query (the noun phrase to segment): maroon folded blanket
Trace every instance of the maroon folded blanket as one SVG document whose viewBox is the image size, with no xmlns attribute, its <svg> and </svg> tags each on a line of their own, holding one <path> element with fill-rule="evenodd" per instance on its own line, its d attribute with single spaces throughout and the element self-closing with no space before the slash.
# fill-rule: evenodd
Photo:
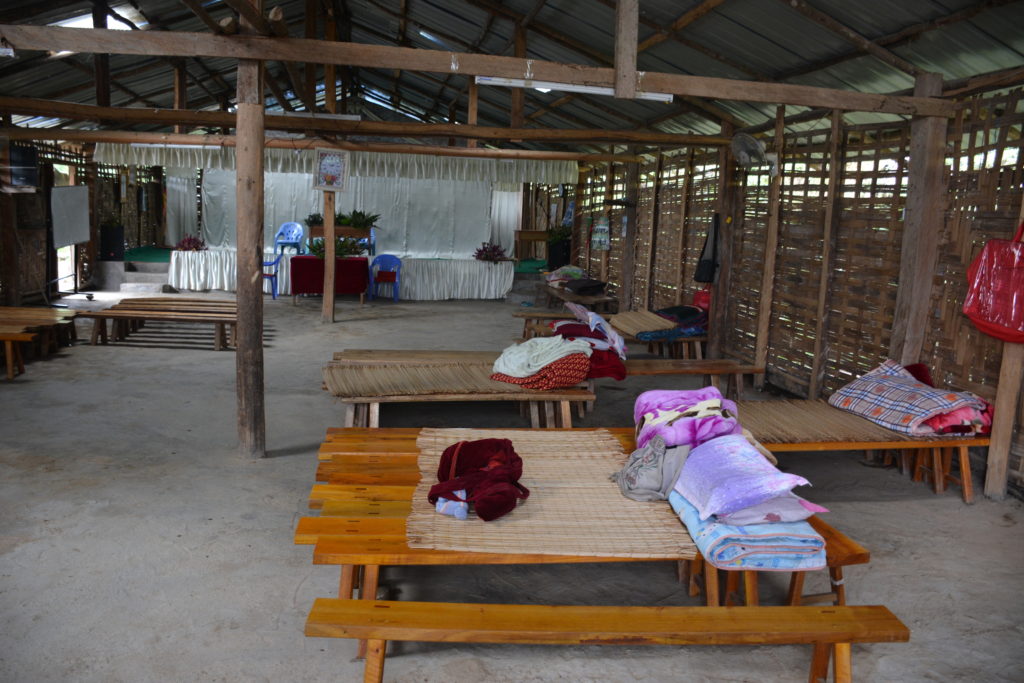
<svg viewBox="0 0 1024 683">
<path fill-rule="evenodd" d="M 515 451 L 509 439 L 483 439 L 474 441 L 462 441 L 448 447 L 442 454 L 437 475 L 439 483 L 432 486 L 428 494 L 428 500 L 433 505 L 440 496 L 452 500 L 463 500 L 454 492 L 465 489 L 467 502 L 472 502 L 477 515 L 486 522 L 500 517 L 514 509 L 518 499 L 526 499 L 529 495 L 529 490 L 518 483 L 522 470 L 522 459 Z"/>
<path fill-rule="evenodd" d="M 587 376 L 587 379 L 609 377 L 620 381 L 626 378 L 626 369 L 624 364 L 615 351 L 611 350 L 598 350 L 594 349 L 590 357 L 590 370 Z"/>
</svg>

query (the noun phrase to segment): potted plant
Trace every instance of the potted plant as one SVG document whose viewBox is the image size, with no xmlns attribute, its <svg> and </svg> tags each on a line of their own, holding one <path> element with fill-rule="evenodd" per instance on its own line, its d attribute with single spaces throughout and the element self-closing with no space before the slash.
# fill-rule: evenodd
<svg viewBox="0 0 1024 683">
<path fill-rule="evenodd" d="M 351 237 L 335 237 L 335 254 L 336 258 L 341 258 L 353 256 L 360 256 L 364 254 L 365 248 L 359 239 Z M 317 238 L 310 241 L 309 246 L 309 253 L 322 259 L 325 258 L 325 247 L 323 238 Z"/>
<path fill-rule="evenodd" d="M 487 261 L 492 263 L 496 263 L 508 259 L 501 245 L 488 242 L 483 242 L 481 247 L 476 249 L 474 256 L 477 260 Z"/>
<path fill-rule="evenodd" d="M 306 217 L 305 222 L 308 227 L 312 228 L 316 226 L 323 227 L 323 218 L 322 214 L 318 213 L 311 213 Z"/>
<path fill-rule="evenodd" d="M 376 226 L 376 221 L 380 218 L 380 214 L 373 214 L 356 210 L 354 210 L 350 213 L 338 212 L 335 217 L 336 235 L 348 237 L 363 238 L 368 237 L 371 229 Z"/>
</svg>

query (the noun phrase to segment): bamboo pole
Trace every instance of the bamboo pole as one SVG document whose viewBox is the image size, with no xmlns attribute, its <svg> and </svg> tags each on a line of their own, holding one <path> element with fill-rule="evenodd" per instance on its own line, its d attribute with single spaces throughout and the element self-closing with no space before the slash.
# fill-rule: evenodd
<svg viewBox="0 0 1024 683">
<path fill-rule="evenodd" d="M 254 60 L 239 60 L 237 90 L 237 171 L 236 192 L 237 214 L 237 291 L 236 360 L 239 446 L 241 455 L 251 458 L 265 457 L 265 441 L 262 265 L 263 259 L 264 156 L 263 151 L 264 131 L 261 77 L 262 64 Z M 252 27 L 243 19 L 242 30 L 252 32 Z M 249 0 L 256 9 L 260 9 L 260 0 Z"/>
<path fill-rule="evenodd" d="M 651 234 L 646 255 L 647 272 L 644 302 L 647 309 L 653 308 L 654 293 L 655 263 L 657 249 L 658 231 L 661 223 L 660 218 L 661 178 L 664 165 L 664 154 L 659 152 L 656 159 L 651 217 Z"/>
<path fill-rule="evenodd" d="M 832 116 L 829 149 L 829 172 L 827 190 L 828 200 L 825 207 L 824 225 L 815 326 L 813 355 L 808 399 L 816 399 L 819 395 L 824 373 L 824 358 L 827 354 L 827 346 L 824 340 L 827 328 L 828 304 L 831 287 L 831 275 L 833 271 L 833 251 L 840 208 L 839 187 L 842 162 L 843 113 L 833 109 Z"/>
<path fill-rule="evenodd" d="M 683 301 L 683 275 L 685 267 L 685 255 L 686 223 L 689 205 L 689 197 L 692 180 L 694 156 L 693 147 L 687 149 L 683 183 L 680 195 L 679 235 L 676 247 L 676 253 L 679 259 L 676 283 L 676 305 L 681 305 Z"/>
<path fill-rule="evenodd" d="M 757 329 L 755 341 L 755 365 L 766 368 L 770 335 L 770 326 L 773 303 L 776 259 L 781 218 L 781 197 L 785 126 L 785 105 L 776 108 L 775 135 L 773 150 L 777 156 L 779 174 L 772 179 L 769 191 L 769 216 L 763 256 L 763 266 Z M 765 382 L 765 372 L 754 376 L 754 385 L 759 390 L 763 389 Z"/>
</svg>

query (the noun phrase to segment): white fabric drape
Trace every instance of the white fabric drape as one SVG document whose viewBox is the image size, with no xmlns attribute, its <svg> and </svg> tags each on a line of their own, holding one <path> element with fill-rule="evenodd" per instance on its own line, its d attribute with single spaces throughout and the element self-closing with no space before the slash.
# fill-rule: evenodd
<svg viewBox="0 0 1024 683">
<path fill-rule="evenodd" d="M 496 299 L 503 299 L 512 288 L 514 276 L 514 264 L 510 261 L 493 263 L 470 259 L 402 259 L 399 294 L 402 300 Z M 388 284 L 380 288 L 383 296 L 389 295 Z"/>
<path fill-rule="evenodd" d="M 322 193 L 312 190 L 312 175 L 297 173 L 266 173 L 264 187 L 264 245 L 272 247 L 275 235 L 281 224 L 293 221 L 305 226 L 304 219 L 312 212 L 322 212 Z M 203 234 L 209 247 L 236 247 L 236 180 L 234 171 L 217 170 L 204 172 L 202 190 L 203 222 Z"/>
<path fill-rule="evenodd" d="M 355 209 L 381 215 L 376 228 L 376 252 L 394 254 L 401 257 L 456 258 L 470 258 L 479 245 L 490 238 L 490 184 L 485 182 L 462 182 L 438 180 L 417 180 L 406 178 L 362 178 L 350 178 L 349 190 L 336 196 L 337 210 L 347 212 Z"/>
<path fill-rule="evenodd" d="M 350 175 L 357 177 L 378 177 L 480 181 L 505 184 L 539 183 L 543 184 L 578 183 L 578 164 L 569 160 L 492 159 L 378 152 L 350 152 Z M 98 162 L 119 165 L 179 167 L 213 170 L 233 170 L 235 166 L 235 151 L 233 147 L 206 146 L 97 143 L 94 157 Z M 314 150 L 267 148 L 264 152 L 266 172 L 314 173 L 316 157 Z"/>
<path fill-rule="evenodd" d="M 503 191 L 493 191 L 491 201 L 491 229 L 490 238 L 491 242 L 501 245 L 508 257 L 515 256 L 514 250 L 515 244 L 515 231 L 519 229 L 522 200 L 521 189 L 513 192 Z"/>
<path fill-rule="evenodd" d="M 237 287 L 237 251 L 233 248 L 212 248 L 202 251 L 172 251 L 169 273 L 169 284 L 178 289 L 198 291 L 215 290 L 234 292 Z M 290 251 L 281 259 L 278 272 L 278 296 L 291 294 L 290 277 L 290 261 L 293 255 Z M 264 294 L 271 294 L 271 286 L 269 280 L 264 280 L 263 287 Z M 265 251 L 264 261 L 271 261 L 276 257 L 269 251 Z"/>
<path fill-rule="evenodd" d="M 174 246 L 187 234 L 199 235 L 196 187 L 197 174 L 195 169 L 168 167 L 166 171 L 166 232 L 165 245 Z"/>
</svg>

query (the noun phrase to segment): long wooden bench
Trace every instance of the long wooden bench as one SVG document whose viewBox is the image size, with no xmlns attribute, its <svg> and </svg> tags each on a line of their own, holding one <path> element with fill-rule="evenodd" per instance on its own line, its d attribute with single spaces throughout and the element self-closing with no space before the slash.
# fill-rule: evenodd
<svg viewBox="0 0 1024 683">
<path fill-rule="evenodd" d="M 884 606 L 830 607 L 767 607 L 756 609 L 687 606 L 664 607 L 477 604 L 356 600 L 317 598 L 305 624 L 306 636 L 363 639 L 368 641 L 364 673 L 364 683 L 382 682 L 387 641 L 585 645 L 757 645 L 813 644 L 809 681 L 825 680 L 832 660 L 835 682 L 846 683 L 852 680 L 851 643 L 906 642 L 910 636 L 909 629 Z M 756 665 L 752 665 L 752 674 L 756 679 Z"/>
<path fill-rule="evenodd" d="M 563 288 L 546 285 L 542 285 L 540 291 L 546 295 L 546 303 L 548 308 L 551 308 L 556 299 L 566 302 L 575 303 L 596 308 L 600 307 L 606 310 L 610 304 L 617 302 L 617 298 L 607 295 L 583 295 L 577 294 Z"/>
<path fill-rule="evenodd" d="M 104 344 L 108 342 L 106 320 L 114 321 L 110 338 L 114 341 L 127 338 L 133 322 L 156 321 L 199 323 L 210 323 L 214 325 L 214 350 L 221 350 L 229 344 L 228 331 L 233 341 L 237 317 L 235 313 L 194 311 L 189 312 L 139 309 L 110 309 L 96 311 L 84 311 L 78 314 L 82 317 L 95 319 L 90 341 L 95 346 L 98 341 Z"/>
<path fill-rule="evenodd" d="M 745 364 L 729 359 L 627 359 L 625 363 L 627 376 L 652 375 L 702 375 L 715 387 L 721 389 L 720 376 L 726 376 L 725 395 L 732 397 L 737 397 L 742 394 L 745 375 L 763 374 L 766 369 L 762 366 Z"/>
<path fill-rule="evenodd" d="M 0 325 L 0 339 L 4 344 L 4 353 L 6 365 L 6 376 L 7 380 L 13 380 L 16 374 L 23 374 L 25 370 L 23 355 L 21 351 L 20 343 L 33 341 L 38 336 L 36 332 L 25 331 L 22 326 Z"/>
</svg>

